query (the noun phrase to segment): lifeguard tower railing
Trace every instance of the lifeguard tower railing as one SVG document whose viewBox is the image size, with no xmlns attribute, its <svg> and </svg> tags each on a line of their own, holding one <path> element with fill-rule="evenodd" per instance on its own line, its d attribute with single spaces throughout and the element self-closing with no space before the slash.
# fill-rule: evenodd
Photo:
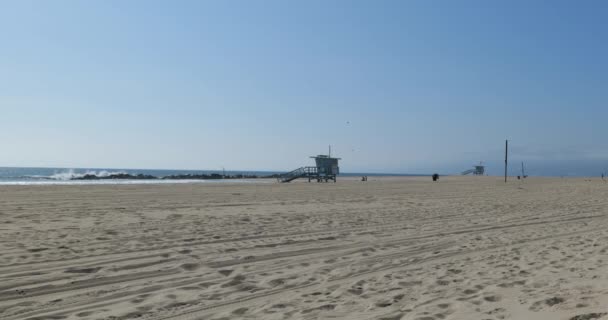
<svg viewBox="0 0 608 320">
<path fill-rule="evenodd" d="M 308 166 L 306 167 L 302 167 L 281 175 L 277 178 L 279 182 L 289 182 L 296 179 L 301 178 L 307 178 L 312 179 L 312 178 L 316 179 L 317 178 L 319 174 L 318 169 L 317 167 Z"/>
</svg>

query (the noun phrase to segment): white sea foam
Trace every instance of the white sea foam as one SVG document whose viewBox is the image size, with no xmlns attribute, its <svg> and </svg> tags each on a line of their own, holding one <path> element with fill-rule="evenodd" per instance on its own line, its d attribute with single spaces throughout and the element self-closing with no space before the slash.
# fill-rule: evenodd
<svg viewBox="0 0 608 320">
<path fill-rule="evenodd" d="M 122 174 L 127 173 L 123 171 L 105 171 L 107 170 L 96 171 L 90 170 L 83 173 L 77 173 L 72 169 L 67 170 L 69 171 L 57 172 L 52 175 L 48 177 L 48 179 L 62 181 L 67 181 L 83 177 L 86 175 L 94 175 L 98 177 L 106 177 L 111 175 Z"/>
<path fill-rule="evenodd" d="M 172 179 L 162 180 L 163 175 L 180 174 L 187 174 L 190 172 L 184 171 L 177 171 L 173 172 L 169 170 L 165 172 L 159 170 L 95 169 L 60 169 L 28 168 L 0 168 L 0 185 L 102 185 L 125 184 L 176 184 L 199 183 L 263 183 L 275 181 L 274 179 L 211 179 L 207 180 L 199 179 Z M 79 179 L 87 175 L 93 175 L 102 178 L 121 174 L 129 174 L 134 176 L 139 174 L 154 175 L 160 179 Z"/>
</svg>

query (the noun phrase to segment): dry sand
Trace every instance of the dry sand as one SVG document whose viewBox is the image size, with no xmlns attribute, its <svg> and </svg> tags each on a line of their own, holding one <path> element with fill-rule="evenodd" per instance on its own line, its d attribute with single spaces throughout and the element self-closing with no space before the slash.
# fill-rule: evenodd
<svg viewBox="0 0 608 320">
<path fill-rule="evenodd" d="M 599 180 L 536 178 L 504 184 L 497 177 L 444 177 L 435 184 L 428 178 L 371 178 L 368 182 L 341 179 L 337 184 L 290 183 L 105 186 L 0 186 L 0 319 L 30 319 L 359 319 L 608 319 L 608 209 L 608 185 Z"/>
</svg>

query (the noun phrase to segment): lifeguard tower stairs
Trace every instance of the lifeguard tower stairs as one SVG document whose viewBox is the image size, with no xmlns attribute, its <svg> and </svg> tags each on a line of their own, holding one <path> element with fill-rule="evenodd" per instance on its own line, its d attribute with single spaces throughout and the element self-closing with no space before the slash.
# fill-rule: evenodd
<svg viewBox="0 0 608 320">
<path fill-rule="evenodd" d="M 318 182 L 327 182 L 332 179 L 335 183 L 339 170 L 338 161 L 341 158 L 333 158 L 328 155 L 320 155 L 316 156 L 312 156 L 315 160 L 316 166 L 311 166 L 301 167 L 287 173 L 282 174 L 277 178 L 279 182 L 284 183 L 290 182 L 296 179 L 301 178 L 308 179 L 308 183 L 315 179 Z"/>
<path fill-rule="evenodd" d="M 461 174 L 464 175 L 472 174 L 475 175 L 481 175 L 483 176 L 485 172 L 485 166 L 484 166 L 480 163 L 479 165 L 475 165 L 473 168 L 462 172 Z"/>
</svg>

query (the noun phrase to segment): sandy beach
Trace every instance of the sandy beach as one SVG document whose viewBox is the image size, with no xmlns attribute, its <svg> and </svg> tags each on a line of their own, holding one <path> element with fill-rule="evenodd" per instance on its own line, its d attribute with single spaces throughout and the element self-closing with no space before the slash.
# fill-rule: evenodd
<svg viewBox="0 0 608 320">
<path fill-rule="evenodd" d="M 383 178 L 370 177 L 368 182 L 344 178 L 335 183 L 292 183 L 58 186 L 0 186 L 0 319 L 148 319 L 152 320 L 239 319 L 560 319 L 569 320 L 608 319 L 608 186 L 599 179 L 533 178 L 505 183 L 498 177 L 442 177 L 434 184 L 429 177 Z"/>
</svg>

